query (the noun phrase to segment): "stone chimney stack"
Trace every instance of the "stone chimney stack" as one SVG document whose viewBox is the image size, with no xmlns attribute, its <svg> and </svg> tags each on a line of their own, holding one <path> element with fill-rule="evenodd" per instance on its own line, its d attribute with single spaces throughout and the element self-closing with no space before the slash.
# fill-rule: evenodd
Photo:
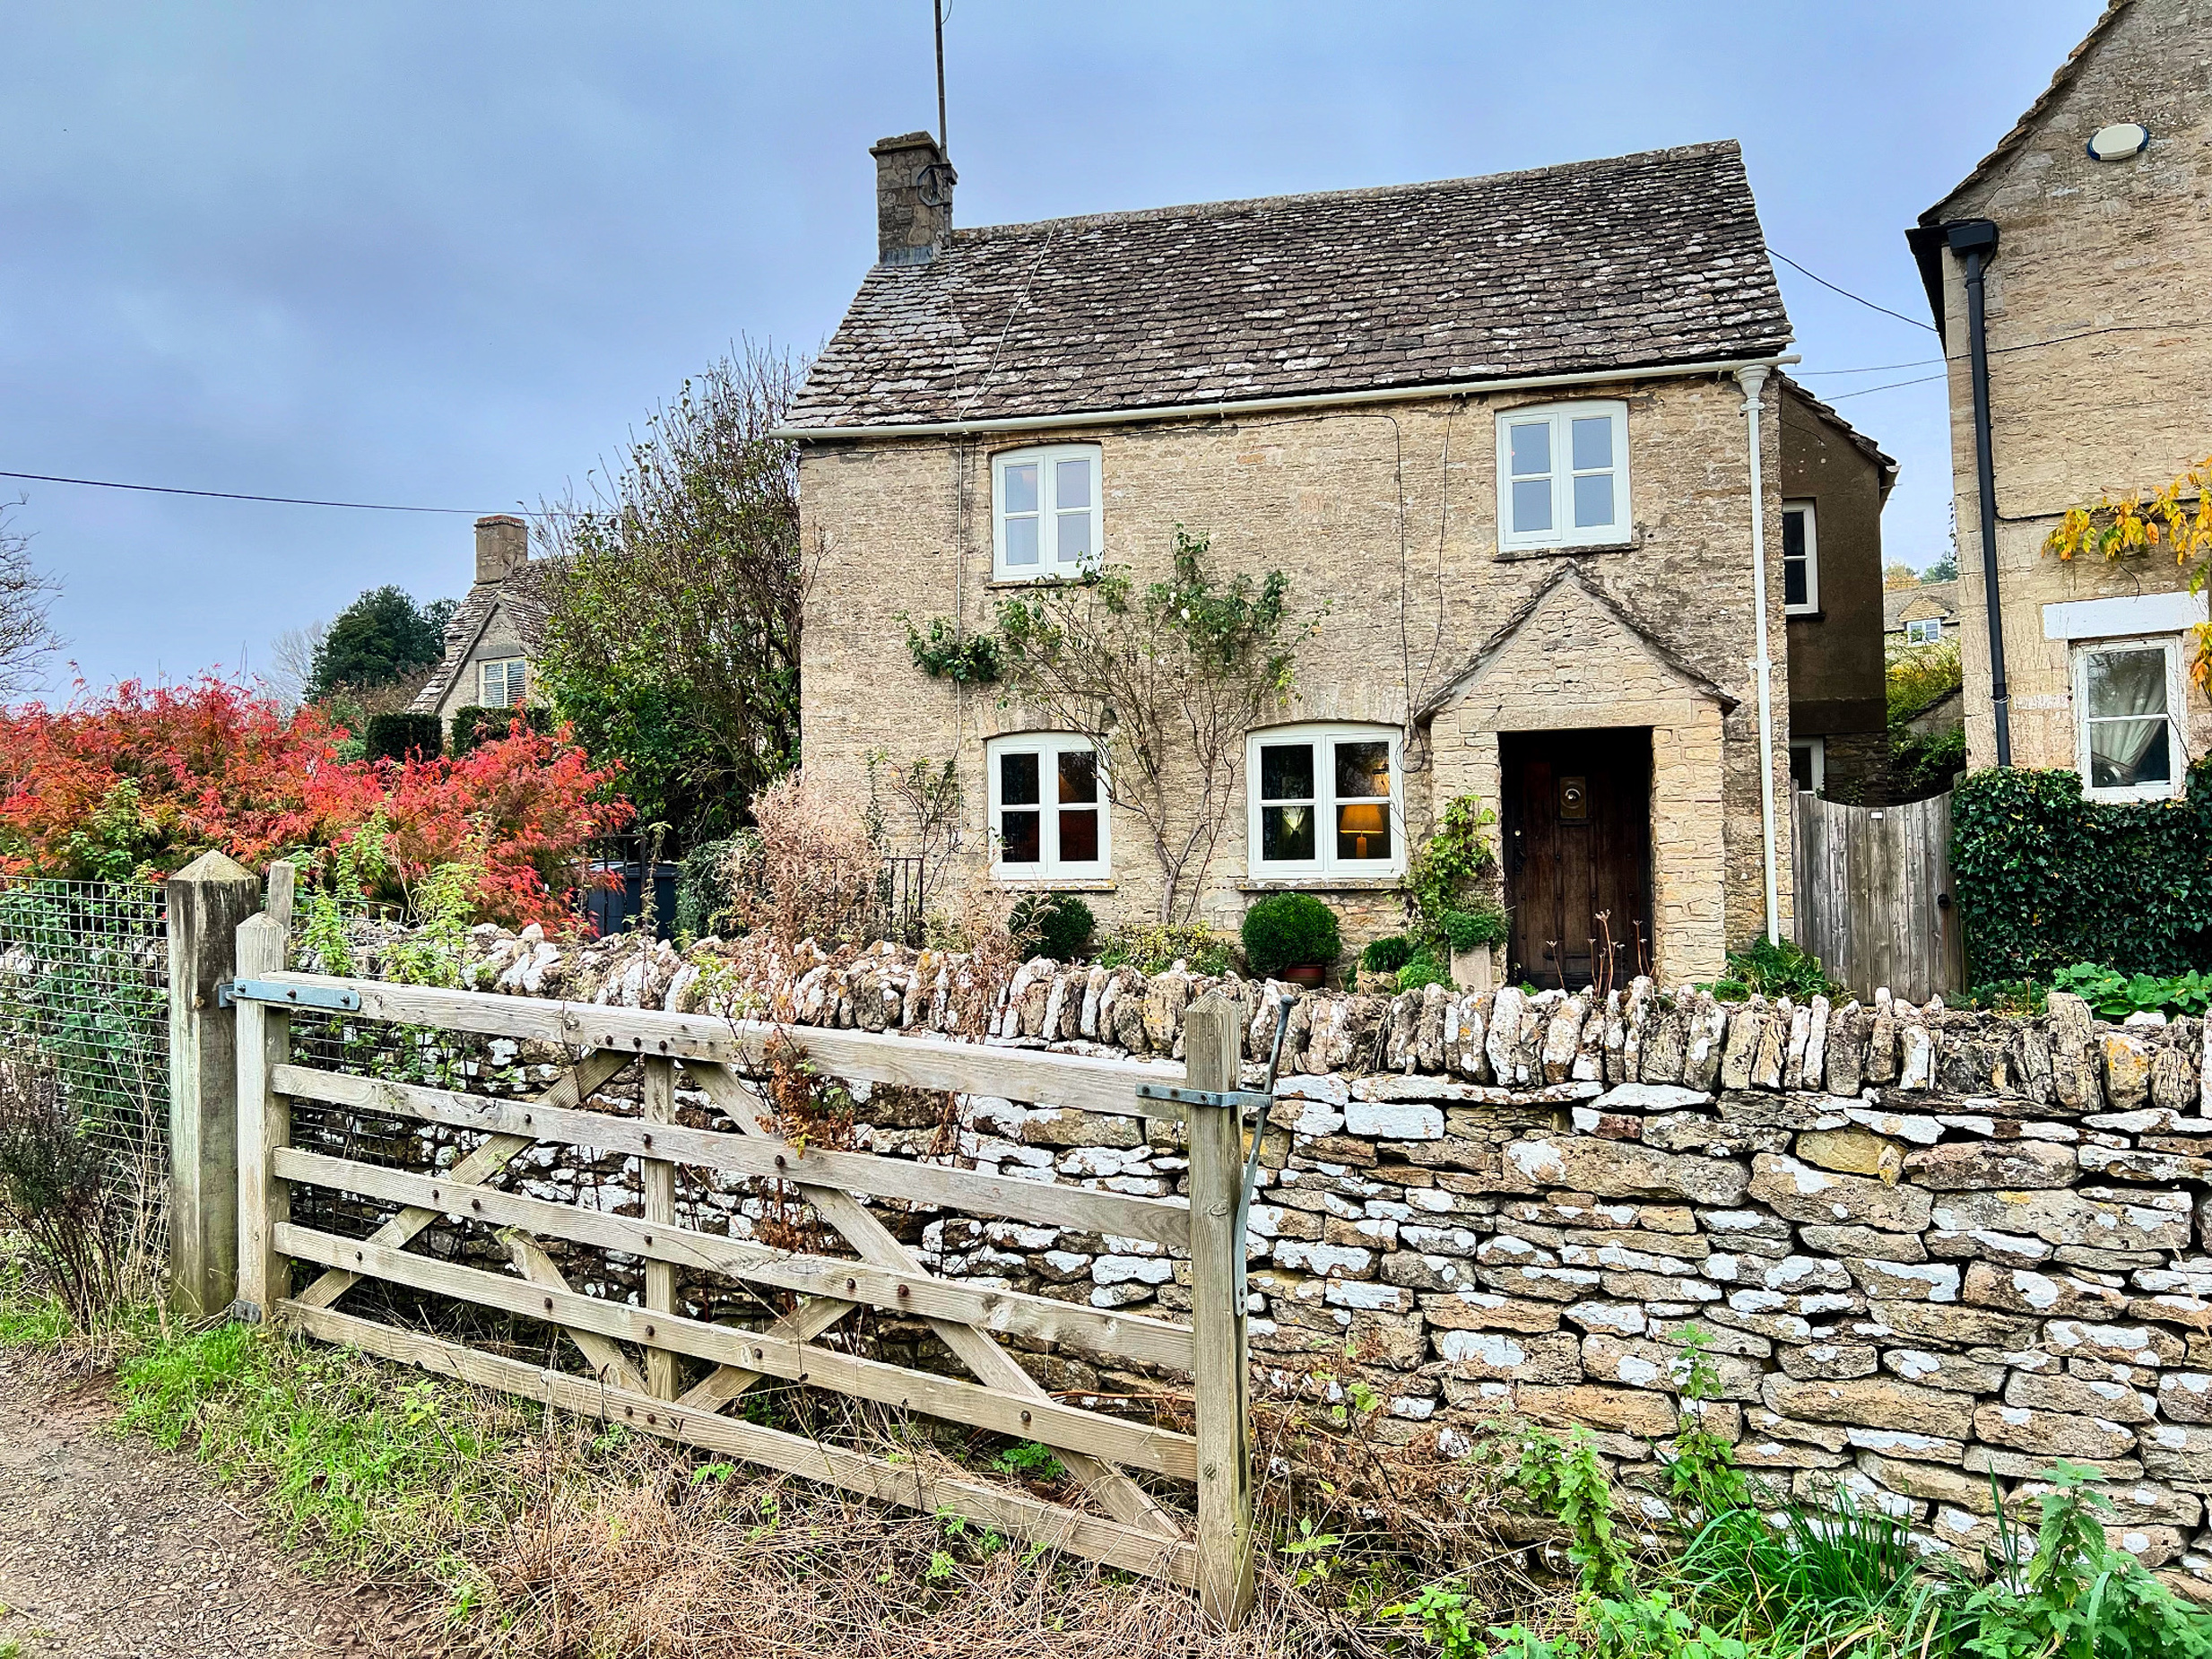
<svg viewBox="0 0 2212 1659">
<path fill-rule="evenodd" d="M 948 244 L 952 228 L 952 201 L 957 175 L 934 136 L 925 131 L 880 140 L 870 149 L 877 163 L 876 194 L 879 222 L 879 263 L 889 265 L 929 263 Z"/>
<path fill-rule="evenodd" d="M 499 584 L 528 559 L 528 532 L 523 518 L 505 514 L 482 517 L 475 521 L 476 583 Z"/>
</svg>

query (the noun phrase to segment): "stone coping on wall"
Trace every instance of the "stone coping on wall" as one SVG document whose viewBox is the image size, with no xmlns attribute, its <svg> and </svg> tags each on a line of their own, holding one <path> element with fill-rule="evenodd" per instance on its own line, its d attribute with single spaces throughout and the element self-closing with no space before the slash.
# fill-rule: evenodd
<svg viewBox="0 0 2212 1659">
<path fill-rule="evenodd" d="M 1872 1000 L 1718 1003 L 1706 991 L 1636 982 L 1604 995 L 1426 990 L 1392 998 L 1310 993 L 1295 1002 L 1249 1238 L 1253 1355 L 1262 1385 L 1327 1367 L 1371 1379 L 1383 1438 L 1455 1457 L 1502 1413 L 1587 1429 L 1656 1519 L 1665 1513 L 1659 1446 L 1676 1430 L 1688 1333 L 1705 1334 L 1719 1384 L 1703 1414 L 1763 1476 L 1807 1494 L 1838 1484 L 1907 1519 L 1926 1549 L 1978 1550 L 1996 1537 L 1992 1485 L 2018 1513 L 2060 1456 L 2096 1469 L 2120 1544 L 2194 1594 L 2212 1575 L 2212 1119 L 2204 1109 L 2204 1022 L 2140 1016 L 2115 1026 L 2061 993 L 2034 1019 Z M 479 929 L 464 977 L 486 989 L 896 1031 L 984 1023 L 977 1039 L 1115 1055 L 1173 1056 L 1188 1002 L 1211 989 L 1244 1003 L 1247 1075 L 1257 1080 L 1285 988 L 1241 979 L 1026 962 L 998 995 L 959 1000 L 966 959 L 884 947 L 847 956 L 612 941 L 577 946 Z M 981 1169 L 1159 1196 L 1176 1193 L 1184 1169 L 1173 1125 L 977 1096 L 957 1099 L 957 1151 L 915 1104 L 858 1090 L 858 1144 L 891 1156 L 953 1156 Z M 898 1217 L 937 1272 L 1135 1312 L 1187 1313 L 1187 1264 L 1149 1244 L 932 1212 Z M 766 1212 L 748 1182 L 716 1178 L 696 1195 L 700 1224 L 747 1235 Z M 545 1147 L 526 1157 L 525 1177 L 573 1202 L 585 1178 Z M 1054 1359 L 1054 1387 L 1141 1387 L 1107 1365 Z M 622 1203 L 637 1173 L 616 1160 L 588 1177 L 613 1186 L 593 1203 Z M 390 942 L 364 936 L 371 972 Z"/>
</svg>

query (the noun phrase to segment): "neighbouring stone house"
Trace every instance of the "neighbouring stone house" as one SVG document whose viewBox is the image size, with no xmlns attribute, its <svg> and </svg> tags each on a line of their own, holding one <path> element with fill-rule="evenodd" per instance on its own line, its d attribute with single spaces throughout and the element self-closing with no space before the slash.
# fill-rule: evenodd
<svg viewBox="0 0 2212 1659">
<path fill-rule="evenodd" d="M 2188 760 L 2212 741 L 2212 709 L 2188 690 L 2189 628 L 2206 620 L 2205 598 L 2187 593 L 2186 572 L 2160 551 L 2112 564 L 2093 554 L 2065 561 L 2043 551 L 2046 537 L 2069 508 L 2154 491 L 2212 452 L 2212 409 L 2201 389 L 2212 356 L 2195 300 L 2212 236 L 2212 8 L 2199 0 L 2114 0 L 2009 134 L 1908 233 L 1949 360 L 1968 762 L 2077 769 L 2093 797 L 2153 799 L 2179 792 Z M 1976 348 L 1968 281 L 1977 267 L 1983 277 L 1991 494 L 1983 500 L 1974 408 Z M 1985 523 L 1991 527 L 2006 704 L 1997 702 L 1983 552 Z"/>
<path fill-rule="evenodd" d="M 1497 811 L 1514 974 L 1545 985 L 1591 977 L 1594 937 L 1609 928 L 1621 977 L 1640 961 L 1670 977 L 1711 977 L 1728 946 L 1791 919 L 1789 743 L 1800 708 L 1822 735 L 1879 730 L 1878 511 L 1889 469 L 1880 453 L 1777 375 L 1791 338 L 1737 146 L 1724 142 L 1494 177 L 954 230 L 951 167 L 926 133 L 876 144 L 880 258 L 811 372 L 785 432 L 801 441 L 802 536 L 820 565 L 805 618 L 802 737 L 810 774 L 863 787 L 870 758 L 954 760 L 966 793 L 965 868 L 1014 886 L 1080 890 L 1106 922 L 1157 913 L 1163 882 L 1138 825 L 1109 803 L 1091 737 L 1053 729 L 995 687 L 929 677 L 909 664 L 908 627 L 943 618 L 975 634 L 1009 595 L 1110 561 L 1163 574 L 1177 525 L 1206 536 L 1223 572 L 1288 571 L 1295 605 L 1329 607 L 1279 709 L 1249 738 L 1242 777 L 1193 913 L 1231 929 L 1257 893 L 1297 887 L 1335 904 L 1355 939 L 1397 928 L 1404 860 L 1444 803 L 1470 793 Z M 1800 648 L 1838 689 L 1799 705 Z M 1816 651 L 1850 616 L 1862 645 Z M 1834 500 L 1835 533 L 1804 536 Z M 1772 664 L 1762 718 L 1761 628 Z"/>
<path fill-rule="evenodd" d="M 1883 595 L 1885 654 L 1956 640 L 1960 637 L 1959 582 L 1954 579 L 1887 590 Z"/>
<path fill-rule="evenodd" d="M 444 658 L 411 705 L 412 710 L 437 714 L 449 733 L 455 710 L 468 707 L 516 708 L 538 700 L 531 663 L 539 649 L 546 609 L 538 586 L 543 566 L 530 560 L 525 521 L 510 515 L 491 515 L 475 520 L 475 580 L 446 627 Z"/>
</svg>

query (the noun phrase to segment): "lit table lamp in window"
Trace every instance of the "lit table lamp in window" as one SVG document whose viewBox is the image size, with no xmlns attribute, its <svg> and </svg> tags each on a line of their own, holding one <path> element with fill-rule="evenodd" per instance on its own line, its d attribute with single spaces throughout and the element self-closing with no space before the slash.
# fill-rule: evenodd
<svg viewBox="0 0 2212 1659">
<path fill-rule="evenodd" d="M 1352 857 L 1363 859 L 1370 856 L 1368 844 L 1371 837 L 1381 842 L 1387 834 L 1386 808 L 1383 803 L 1349 803 L 1339 808 L 1339 830 L 1340 837 L 1350 837 L 1353 841 Z"/>
</svg>

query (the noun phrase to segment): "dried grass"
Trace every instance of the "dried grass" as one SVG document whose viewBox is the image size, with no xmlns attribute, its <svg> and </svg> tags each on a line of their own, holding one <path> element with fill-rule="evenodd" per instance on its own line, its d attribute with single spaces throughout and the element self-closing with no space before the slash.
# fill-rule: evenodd
<svg viewBox="0 0 2212 1659">
<path fill-rule="evenodd" d="M 798 773 L 781 779 L 760 792 L 751 803 L 757 829 L 734 843 L 727 872 L 736 914 L 750 930 L 770 937 L 787 951 L 810 938 L 828 945 L 863 938 L 880 919 L 883 854 L 872 835 L 863 803 Z"/>
</svg>

